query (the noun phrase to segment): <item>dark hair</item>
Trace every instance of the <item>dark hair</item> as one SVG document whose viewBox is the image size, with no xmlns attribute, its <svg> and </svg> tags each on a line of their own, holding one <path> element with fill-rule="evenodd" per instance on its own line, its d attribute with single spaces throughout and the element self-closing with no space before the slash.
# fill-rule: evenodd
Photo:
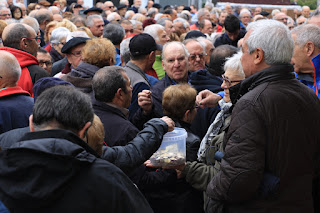
<svg viewBox="0 0 320 213">
<path fill-rule="evenodd" d="M 109 103 L 113 100 L 118 89 L 120 88 L 126 93 L 127 93 L 126 86 L 127 80 L 123 77 L 122 73 L 125 72 L 123 68 L 119 66 L 108 66 L 102 68 L 97 71 L 93 78 L 92 82 L 92 86 L 96 100 Z"/>
<path fill-rule="evenodd" d="M 216 48 L 213 51 L 210 57 L 210 61 L 208 66 L 208 70 L 211 74 L 216 76 L 220 76 L 224 73 L 224 69 L 223 67 L 225 63 L 227 57 L 231 57 L 233 55 L 238 52 L 238 48 L 235 47 L 231 45 L 221 45 Z"/>
<path fill-rule="evenodd" d="M 123 27 L 119 24 L 113 23 L 109 23 L 109 24 L 105 26 L 103 33 L 103 37 L 108 39 L 115 45 L 119 45 L 123 39 L 125 35 L 125 31 Z"/>
<path fill-rule="evenodd" d="M 203 29 L 205 26 L 205 21 L 207 20 L 211 22 L 212 23 L 210 20 L 206 19 L 202 19 L 199 24 L 199 29 Z"/>
<path fill-rule="evenodd" d="M 39 53 L 48 54 L 49 53 L 46 49 L 42 48 L 39 48 L 37 52 Z"/>
<path fill-rule="evenodd" d="M 38 22 L 40 24 L 41 24 L 45 21 L 50 21 L 51 19 L 50 15 L 48 14 L 50 13 L 39 12 L 41 13 L 37 12 L 34 17 Z"/>
<path fill-rule="evenodd" d="M 22 17 L 22 11 L 20 7 L 15 6 L 11 6 L 10 9 L 12 16 L 13 20 L 14 18 L 15 20 L 14 15 L 15 10 L 18 10 L 16 9 L 20 10 L 21 15 L 19 19 L 23 18 Z"/>
<path fill-rule="evenodd" d="M 90 97 L 74 88 L 69 86 L 55 86 L 45 90 L 37 99 L 34 105 L 33 112 L 33 122 L 36 128 L 44 128 L 48 125 L 53 124 L 58 128 L 64 129 L 72 131 L 76 133 L 84 127 L 87 122 L 92 122 L 93 118 L 93 111 Z"/>
<path fill-rule="evenodd" d="M 136 61 L 138 61 L 146 59 L 146 57 L 148 57 L 150 53 L 146 55 L 142 55 L 134 56 L 130 54 L 130 56 L 131 60 Z"/>
<path fill-rule="evenodd" d="M 21 38 L 31 37 L 29 36 L 31 36 L 29 31 L 27 29 L 23 24 L 16 24 L 8 33 L 5 39 L 3 39 L 3 45 L 7 47 L 15 48 L 16 49 L 20 49 L 20 42 Z"/>
<path fill-rule="evenodd" d="M 233 33 L 237 31 L 238 30 L 240 30 L 240 20 L 234 15 L 231 14 L 227 16 L 225 20 L 225 27 L 226 31 L 230 32 L 228 33 Z"/>
</svg>

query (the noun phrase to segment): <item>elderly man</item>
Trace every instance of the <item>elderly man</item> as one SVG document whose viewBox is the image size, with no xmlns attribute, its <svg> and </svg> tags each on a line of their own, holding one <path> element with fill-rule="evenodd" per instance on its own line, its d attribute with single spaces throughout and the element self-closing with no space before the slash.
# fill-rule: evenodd
<svg viewBox="0 0 320 213">
<path fill-rule="evenodd" d="M 133 24 L 128 20 L 125 19 L 121 21 L 121 25 L 125 31 L 125 36 L 127 39 L 130 35 L 131 34 L 134 32 L 133 25 Z"/>
<path fill-rule="evenodd" d="M 125 147 L 104 147 L 103 159 L 87 144 L 88 138 L 87 131 L 91 124 L 94 116 L 90 98 L 74 88 L 65 86 L 56 86 L 46 90 L 38 97 L 29 120 L 31 132 L 27 133 L 9 149 L 1 152 L 1 164 L 3 168 L 0 173 L 2 177 L 0 183 L 0 198 L 4 206 L 11 212 L 61 212 L 66 211 L 70 212 L 76 210 L 81 213 L 88 212 L 103 212 L 107 209 L 113 212 L 152 212 L 151 207 L 138 189 L 120 169 L 115 167 L 116 162 L 125 162 L 128 169 L 132 164 L 141 163 L 138 159 L 138 150 L 144 152 L 149 149 L 148 154 L 142 158 L 148 158 L 151 154 L 160 145 L 163 134 L 167 132 L 169 126 L 162 120 L 154 120 L 147 124 L 146 129 Z M 28 174 L 24 174 L 24 178 L 14 178 L 28 170 Z M 39 201 L 44 201 L 43 205 L 39 205 Z M 25 187 L 19 187 L 20 183 Z M 144 143 L 148 139 L 148 144 Z"/>
<path fill-rule="evenodd" d="M 105 2 L 104 3 L 104 9 L 105 11 L 109 11 L 113 12 L 115 9 L 114 5 L 112 1 L 107 1 Z"/>
<path fill-rule="evenodd" d="M 197 14 L 198 19 L 196 23 L 190 26 L 190 30 L 195 30 L 199 29 L 199 23 L 204 19 L 210 19 L 210 13 L 208 9 L 204 8 L 203 8 L 199 10 Z"/>
<path fill-rule="evenodd" d="M 307 21 L 307 19 L 303 16 L 301 16 L 297 18 L 296 21 L 297 26 L 305 24 Z M 309 22 L 310 24 L 310 21 Z"/>
<path fill-rule="evenodd" d="M 186 20 L 181 18 L 178 18 L 173 21 L 173 26 L 175 30 L 175 32 L 179 38 L 182 34 L 183 34 L 188 32 L 189 24 Z"/>
<path fill-rule="evenodd" d="M 29 122 L 28 121 L 29 116 L 32 114 L 33 104 L 33 98 L 31 98 L 29 93 L 21 89 L 21 87 L 17 86 L 17 81 L 19 80 L 21 73 L 21 69 L 19 64 L 16 58 L 11 53 L 1 50 L 0 65 L 1 66 L 0 73 L 0 134 L 15 128 L 27 127 Z"/>
<path fill-rule="evenodd" d="M 303 6 L 302 9 L 302 14 L 305 18 L 309 18 L 310 12 L 310 7 L 308 6 Z"/>
<path fill-rule="evenodd" d="M 210 37 L 214 30 L 213 29 L 213 25 L 211 21 L 207 19 L 203 19 L 199 24 L 199 28 L 200 32 L 204 33 L 205 34 Z"/>
<path fill-rule="evenodd" d="M 128 108 L 131 102 L 132 92 L 132 87 L 129 78 L 123 68 L 116 66 L 109 66 L 101 69 L 94 76 L 92 85 L 93 87 L 95 98 L 93 101 L 93 108 L 95 112 L 100 118 L 105 130 L 105 135 L 104 140 L 108 146 L 124 146 L 129 142 L 134 139 L 139 131 L 128 119 Z"/>
<path fill-rule="evenodd" d="M 209 184 L 206 193 L 211 198 L 206 208 L 207 212 L 215 212 L 223 208 L 226 212 L 244 212 L 249 213 L 267 209 L 273 212 L 314 212 L 312 197 L 313 192 L 312 188 L 313 180 L 319 173 L 318 169 L 320 137 L 318 129 L 320 122 L 320 103 L 316 95 L 294 78 L 293 67 L 290 63 L 294 47 L 294 43 L 287 27 L 281 23 L 273 20 L 262 20 L 250 24 L 243 42 L 241 63 L 246 77 L 238 86 L 230 88 L 232 103 L 236 103 L 232 113 L 232 119 L 228 131 L 224 137 L 225 149 L 224 156 L 221 161 L 221 169 Z M 202 101 L 203 93 L 196 100 L 205 102 L 212 96 L 208 96 Z M 301 146 L 301 141 L 308 141 L 307 146 Z M 264 36 L 267 31 L 269 36 Z"/>
<path fill-rule="evenodd" d="M 0 20 L 4 20 L 12 18 L 11 12 L 9 8 L 3 7 L 0 9 Z"/>
<path fill-rule="evenodd" d="M 113 12 L 107 16 L 107 21 L 109 21 L 111 23 L 120 23 L 121 19 L 121 17 L 117 12 Z"/>
<path fill-rule="evenodd" d="M 28 92 L 33 96 L 32 88 L 34 83 L 41 78 L 49 76 L 49 75 L 44 69 L 39 66 L 38 67 L 39 63 L 36 57 L 39 47 L 40 39 L 37 35 L 33 28 L 25 24 L 9 24 L 4 30 L 2 36 L 4 47 L 1 47 L 0 50 L 4 50 L 13 54 L 17 59 L 22 69 L 20 78 L 17 84 L 19 86 L 23 89 Z"/>
<path fill-rule="evenodd" d="M 288 20 L 288 16 L 285 14 L 281 12 L 279 13 L 277 13 L 273 18 L 273 19 L 283 23 L 286 25 L 287 25 Z"/>
<path fill-rule="evenodd" d="M 161 46 L 156 43 L 151 35 L 144 33 L 136 35 L 130 40 L 129 47 L 130 51 L 131 59 L 126 65 L 125 70 L 130 80 L 131 84 L 133 88 L 133 92 L 131 104 L 129 109 L 130 115 L 130 119 L 138 108 L 138 93 L 144 90 L 149 90 L 154 83 L 158 80 L 146 74 L 148 70 L 152 69 L 152 66 L 155 60 L 157 50 L 161 50 Z"/>
<path fill-rule="evenodd" d="M 34 18 L 38 21 L 40 29 L 41 41 L 40 45 L 42 48 L 45 44 L 44 38 L 44 34 L 46 27 L 47 24 L 51 21 L 52 21 L 52 16 L 48 9 L 41 9 L 37 11 L 36 12 Z M 37 31 L 36 33 L 38 33 Z"/>
<path fill-rule="evenodd" d="M 154 24 L 146 27 L 145 26 L 144 32 L 152 36 L 156 42 L 158 44 L 162 45 L 162 46 L 166 44 L 170 39 L 167 34 L 164 27 L 158 24 Z M 154 63 L 153 68 L 156 72 L 159 79 L 162 79 L 165 75 L 165 73 L 163 69 L 162 64 L 161 51 L 157 51 L 156 54 L 156 58 Z"/>
<path fill-rule="evenodd" d="M 190 72 L 194 72 L 200 69 L 204 69 L 205 67 L 205 57 L 206 55 L 205 48 L 200 42 L 195 39 L 188 39 L 184 41 L 184 44 L 186 48 L 188 51 L 189 55 L 188 59 L 189 69 Z"/>
<path fill-rule="evenodd" d="M 319 26 L 320 28 L 320 9 L 318 9 L 314 11 L 311 16 L 309 20 L 308 21 L 309 24 L 314 24 Z"/>
<path fill-rule="evenodd" d="M 95 37 L 101 37 L 103 33 L 104 26 L 104 22 L 103 19 L 101 15 L 91 15 L 87 17 L 87 23 L 86 21 L 87 26 Z"/>
<path fill-rule="evenodd" d="M 296 28 L 291 31 L 292 36 L 295 43 L 294 53 L 291 61 L 293 65 L 296 76 L 300 81 L 309 87 L 320 97 L 320 63 L 320 45 L 319 41 L 320 37 L 320 27 L 315 25 L 309 24 L 307 25 L 303 25 Z"/>
<path fill-rule="evenodd" d="M 116 49 L 116 53 L 115 58 L 116 60 L 115 65 L 121 65 L 120 54 L 120 44 L 123 39 L 124 39 L 125 35 L 125 31 L 121 25 L 119 24 L 113 23 L 109 23 L 105 28 L 103 32 L 103 37 L 108 39 L 112 42 Z"/>
</svg>

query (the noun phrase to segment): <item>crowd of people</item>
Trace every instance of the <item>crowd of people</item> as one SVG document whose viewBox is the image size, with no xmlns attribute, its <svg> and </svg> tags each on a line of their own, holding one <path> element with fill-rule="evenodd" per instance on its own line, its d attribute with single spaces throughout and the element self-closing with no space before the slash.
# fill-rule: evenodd
<svg viewBox="0 0 320 213">
<path fill-rule="evenodd" d="M 80 0 L 70 5 L 64 0 L 50 2 L 43 0 L 25 6 L 24 1 L 0 0 L 0 212 L 154 212 L 158 213 L 231 212 L 320 212 L 320 135 L 317 130 L 320 124 L 320 9 L 310 12 L 309 6 L 297 7 L 289 17 L 286 7 L 267 12 L 260 5 L 255 8 L 233 7 L 229 4 L 220 9 L 208 2 L 201 9 L 192 5 L 164 6 L 149 0 L 146 7 L 141 7 L 141 0 L 134 0 L 131 6 L 128 0 L 123 0 L 115 7 L 112 1 L 100 2 L 89 8 Z M 157 168 L 148 160 L 160 146 L 164 135 L 176 127 L 183 128 L 187 131 L 186 146 L 186 162 L 178 166 Z"/>
</svg>

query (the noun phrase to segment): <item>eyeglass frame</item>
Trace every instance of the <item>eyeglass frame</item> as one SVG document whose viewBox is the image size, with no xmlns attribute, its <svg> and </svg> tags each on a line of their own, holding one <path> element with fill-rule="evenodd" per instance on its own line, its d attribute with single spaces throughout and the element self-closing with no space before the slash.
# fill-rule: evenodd
<svg viewBox="0 0 320 213">
<path fill-rule="evenodd" d="M 230 81 L 229 77 L 228 79 L 223 73 L 222 78 L 223 82 L 229 83 L 227 85 L 227 86 L 231 86 L 233 82 L 234 83 L 239 83 L 243 80 L 238 80 Z"/>
<path fill-rule="evenodd" d="M 35 40 L 39 45 L 41 42 L 41 37 L 39 36 L 34 37 L 36 38 L 24 37 L 23 38 L 30 40 Z"/>
<path fill-rule="evenodd" d="M 191 60 L 196 60 L 197 57 L 199 57 L 201 61 L 202 59 L 203 61 L 204 57 L 208 54 L 204 53 L 200 53 L 202 54 L 190 54 L 189 57 Z"/>
<path fill-rule="evenodd" d="M 81 57 L 81 51 L 77 51 L 75 52 L 71 52 L 69 53 L 76 57 Z"/>
<path fill-rule="evenodd" d="M 39 61 L 39 65 L 42 64 L 46 64 L 47 68 L 49 66 L 52 66 L 53 63 L 50 61 Z"/>
</svg>

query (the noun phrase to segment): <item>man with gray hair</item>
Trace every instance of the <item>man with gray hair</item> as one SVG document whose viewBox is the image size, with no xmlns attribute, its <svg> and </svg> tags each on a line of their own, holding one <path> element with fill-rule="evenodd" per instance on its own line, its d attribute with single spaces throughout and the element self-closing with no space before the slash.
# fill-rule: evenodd
<svg viewBox="0 0 320 213">
<path fill-rule="evenodd" d="M 298 79 L 310 88 L 320 97 L 320 46 L 320 28 L 316 25 L 310 24 L 302 25 L 293 29 L 291 32 L 295 44 L 294 53 L 291 62 L 293 64 L 297 79 Z"/>
<path fill-rule="evenodd" d="M 12 18 L 12 15 L 10 9 L 6 7 L 1 7 L 0 10 L 0 20 L 4 20 Z"/>
<path fill-rule="evenodd" d="M 2 34 L 3 43 L 4 47 L 1 47 L 0 50 L 4 50 L 13 54 L 17 59 L 22 69 L 20 78 L 17 84 L 19 86 L 23 89 L 28 92 L 33 96 L 32 88 L 34 83 L 38 80 L 43 77 L 48 77 L 49 75 L 44 69 L 39 66 L 39 63 L 36 57 L 39 47 L 40 39 L 37 35 L 33 28 L 28 25 L 24 24 L 17 23 L 8 25 L 4 30 Z"/>
<path fill-rule="evenodd" d="M 33 104 L 33 98 L 31 98 L 29 93 L 23 90 L 21 87 L 17 86 L 17 81 L 19 80 L 21 73 L 21 69 L 19 64 L 15 56 L 10 53 L 6 51 L 0 50 L 0 68 L 1 66 L 0 73 L 0 134 L 1 134 L 10 130 L 18 128 L 27 127 L 28 125 L 29 116 L 32 114 Z"/>
<path fill-rule="evenodd" d="M 314 92 L 307 88 L 294 77 L 293 67 L 290 63 L 294 48 L 294 44 L 289 29 L 281 23 L 273 20 L 262 20 L 248 25 L 248 32 L 244 37 L 241 62 L 246 78 L 237 86 L 230 88 L 231 101 L 236 104 L 232 111 L 232 119 L 228 130 L 224 137 L 225 152 L 220 164 L 221 168 L 208 185 L 206 193 L 210 198 L 206 208 L 206 212 L 244 212 L 248 213 L 260 211 L 287 212 L 314 212 L 313 203 L 313 181 L 319 173 L 319 160 L 320 136 L 319 132 L 320 118 L 320 103 Z M 212 97 L 206 91 L 197 97 L 198 103 L 203 104 Z M 308 143 L 301 146 L 301 142 Z M 268 36 L 264 36 L 267 31 Z"/>
<path fill-rule="evenodd" d="M 202 8 L 198 11 L 197 16 L 198 19 L 196 23 L 190 26 L 190 30 L 195 30 L 199 29 L 199 24 L 203 19 L 207 19 L 210 20 L 210 14 L 209 10 L 205 8 Z"/>
<path fill-rule="evenodd" d="M 319 26 L 320 28 L 320 9 L 318 9 L 314 11 L 311 15 L 310 19 L 308 21 L 309 24 L 314 24 Z"/>
<path fill-rule="evenodd" d="M 101 37 L 103 33 L 104 26 L 104 22 L 103 19 L 101 15 L 91 15 L 87 17 L 87 23 L 86 21 L 87 26 L 95 37 Z"/>
<path fill-rule="evenodd" d="M 182 34 L 187 33 L 189 25 L 187 21 L 185 19 L 181 18 L 178 18 L 173 21 L 173 25 L 175 29 L 175 33 L 176 33 L 179 38 Z"/>
<path fill-rule="evenodd" d="M 115 65 L 121 66 L 120 53 L 120 44 L 125 36 L 125 31 L 123 27 L 119 24 L 113 23 L 109 23 L 105 28 L 103 32 L 103 37 L 108 39 L 112 42 L 116 49 L 116 54 L 115 58 L 116 60 Z"/>
<path fill-rule="evenodd" d="M 45 29 L 47 24 L 52 20 L 52 16 L 48 9 L 41 9 L 37 11 L 36 10 L 34 17 L 38 22 L 39 24 L 40 29 L 41 41 L 40 46 L 43 47 L 45 45 L 44 36 Z"/>
<path fill-rule="evenodd" d="M 195 39 L 188 39 L 183 42 L 189 54 L 190 54 L 188 59 L 189 69 L 190 72 L 194 72 L 198 70 L 206 68 L 205 67 L 205 58 L 206 54 L 205 50 L 205 46 Z"/>
</svg>

